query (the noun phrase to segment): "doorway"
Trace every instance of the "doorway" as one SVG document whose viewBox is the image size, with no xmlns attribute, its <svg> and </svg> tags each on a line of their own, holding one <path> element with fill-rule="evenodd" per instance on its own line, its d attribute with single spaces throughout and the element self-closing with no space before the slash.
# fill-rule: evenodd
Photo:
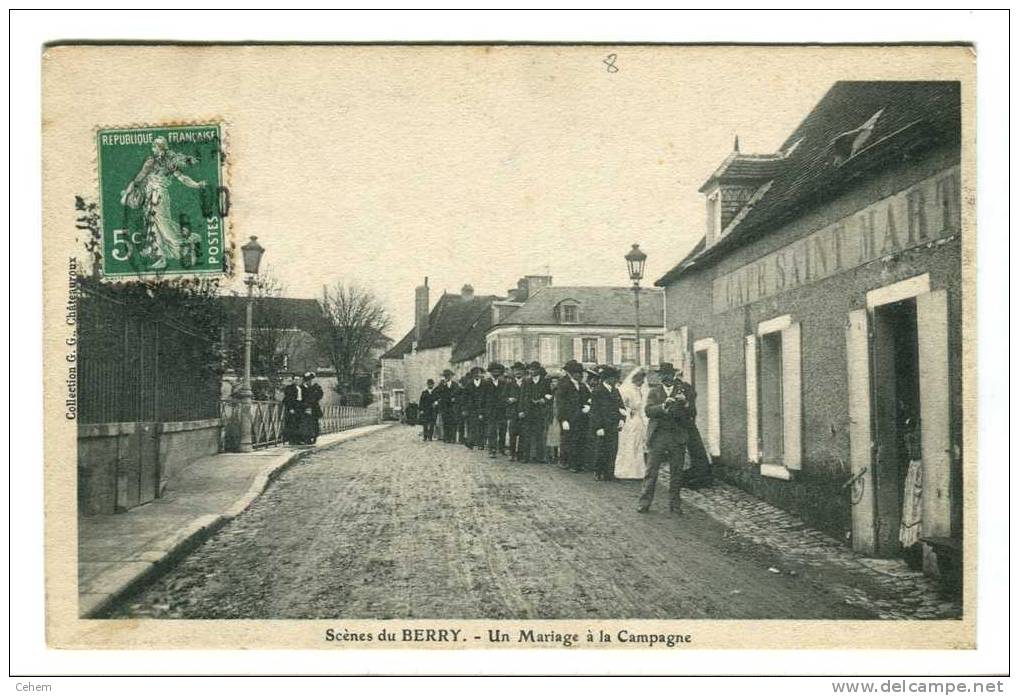
<svg viewBox="0 0 1019 696">
<path fill-rule="evenodd" d="M 911 462 L 920 462 L 920 375 L 916 299 L 911 298 L 875 307 L 873 311 L 873 330 L 872 353 L 875 457 L 874 464 L 876 555 L 882 557 L 897 557 L 906 552 L 900 540 L 900 530 L 903 519 L 903 506 L 908 502 L 905 489 Z M 919 544 L 911 547 L 907 555 L 915 554 Z M 919 522 L 910 511 L 910 524 Z"/>
<path fill-rule="evenodd" d="M 759 377 L 760 433 L 761 448 L 760 453 L 762 465 L 784 466 L 784 436 L 782 348 L 782 334 L 779 330 L 761 335 L 760 342 Z"/>
</svg>

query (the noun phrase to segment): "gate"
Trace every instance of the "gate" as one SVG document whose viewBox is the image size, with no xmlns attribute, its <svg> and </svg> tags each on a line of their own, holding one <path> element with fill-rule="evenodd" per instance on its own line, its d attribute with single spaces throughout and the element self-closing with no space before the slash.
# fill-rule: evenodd
<svg viewBox="0 0 1019 696">
<path fill-rule="evenodd" d="M 115 438 L 116 460 L 114 476 L 116 510 L 125 510 L 150 501 L 158 496 L 160 483 L 159 441 L 162 423 L 218 418 L 218 379 L 206 369 L 211 351 L 211 342 L 199 333 L 166 318 L 154 318 L 98 289 L 81 285 L 78 306 L 78 421 L 84 425 L 103 425 L 108 437 Z"/>
</svg>

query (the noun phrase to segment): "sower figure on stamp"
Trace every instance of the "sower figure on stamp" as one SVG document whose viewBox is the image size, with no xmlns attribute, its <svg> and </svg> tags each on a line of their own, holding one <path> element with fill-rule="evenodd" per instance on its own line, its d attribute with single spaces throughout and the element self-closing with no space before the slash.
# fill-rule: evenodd
<svg viewBox="0 0 1019 696">
<path fill-rule="evenodd" d="M 488 365 L 489 379 L 483 392 L 483 398 L 487 440 L 489 457 L 494 458 L 505 450 L 506 415 L 506 402 L 508 387 L 503 381 L 504 366 L 497 362 L 493 362 Z"/>
<path fill-rule="evenodd" d="M 637 511 L 642 513 L 647 511 L 652 503 L 660 467 L 664 463 L 668 463 L 670 473 L 669 496 L 669 513 L 681 514 L 680 501 L 681 479 L 690 425 L 695 422 L 696 412 L 695 401 L 696 395 L 692 386 L 676 377 L 676 370 L 670 362 L 662 362 L 658 369 L 662 383 L 651 389 L 648 395 L 645 410 L 649 420 L 648 433 L 648 454 L 647 467 Z"/>
<path fill-rule="evenodd" d="M 298 380 L 298 374 L 291 374 L 289 383 L 284 387 L 282 403 L 283 409 L 283 420 L 281 438 L 284 443 L 295 444 L 301 442 L 301 414 L 302 388 Z"/>
<path fill-rule="evenodd" d="M 304 377 L 301 387 L 302 395 L 301 404 L 303 412 L 302 440 L 304 444 L 315 444 L 319 433 L 319 420 L 323 414 L 319 403 L 324 395 L 321 386 L 315 382 L 315 372 L 307 372 Z"/>
<path fill-rule="evenodd" d="M 544 447 L 546 416 L 552 397 L 547 384 L 542 375 L 542 365 L 537 361 L 532 361 L 528 367 L 529 377 L 525 380 L 522 393 L 524 420 L 524 452 L 522 461 L 540 463 L 544 461 Z"/>
<path fill-rule="evenodd" d="M 587 444 L 591 393 L 582 380 L 585 369 L 578 361 L 571 359 L 564 365 L 565 377 L 559 381 L 556 393 L 556 409 L 561 428 L 561 467 L 576 472 L 583 471 L 586 466 Z"/>
<path fill-rule="evenodd" d="M 620 374 L 614 367 L 606 365 L 599 370 L 600 385 L 592 390 L 592 407 L 590 419 L 594 446 L 595 480 L 604 481 L 615 481 L 614 468 L 619 442 L 619 435 L 626 412 L 621 395 L 616 387 Z"/>
<path fill-rule="evenodd" d="M 506 415 L 508 423 L 509 442 L 508 446 L 511 461 L 517 461 L 523 458 L 524 451 L 523 447 L 525 418 L 524 403 L 522 397 L 526 376 L 526 367 L 520 362 L 515 362 L 512 366 L 513 377 L 507 382 L 506 395 Z"/>
<path fill-rule="evenodd" d="M 419 398 L 419 417 L 422 427 L 422 436 L 424 441 L 431 441 L 433 437 L 436 415 L 436 406 L 437 396 L 435 392 L 435 384 L 433 379 L 426 380 L 426 389 L 423 390 Z"/>
</svg>

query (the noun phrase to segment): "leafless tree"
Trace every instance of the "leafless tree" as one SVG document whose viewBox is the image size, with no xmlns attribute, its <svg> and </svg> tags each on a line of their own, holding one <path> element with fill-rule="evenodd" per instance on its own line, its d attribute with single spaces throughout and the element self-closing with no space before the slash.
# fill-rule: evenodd
<svg viewBox="0 0 1019 696">
<path fill-rule="evenodd" d="M 323 310 L 324 318 L 317 337 L 324 354 L 328 356 L 336 372 L 338 388 L 343 392 L 354 386 L 357 372 L 371 369 L 372 350 L 385 345 L 385 332 L 391 327 L 391 320 L 385 307 L 373 292 L 363 287 L 338 282 L 323 292 Z"/>
</svg>

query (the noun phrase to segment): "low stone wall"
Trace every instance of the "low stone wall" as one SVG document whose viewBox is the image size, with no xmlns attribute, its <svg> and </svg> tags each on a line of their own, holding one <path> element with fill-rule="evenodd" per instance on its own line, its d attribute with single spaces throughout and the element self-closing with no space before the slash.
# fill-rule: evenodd
<svg viewBox="0 0 1019 696">
<path fill-rule="evenodd" d="M 122 423 L 80 424 L 78 428 L 78 508 L 81 515 L 100 515 L 111 514 L 126 509 L 123 492 L 117 489 L 125 484 L 126 471 L 140 468 L 135 460 L 141 457 L 146 445 L 139 445 L 139 431 L 152 437 L 148 445 L 155 449 L 155 470 L 151 475 L 152 485 L 157 495 L 162 493 L 168 480 L 179 468 L 200 457 L 215 454 L 219 451 L 222 425 L 219 418 L 195 421 L 160 423 Z"/>
</svg>

